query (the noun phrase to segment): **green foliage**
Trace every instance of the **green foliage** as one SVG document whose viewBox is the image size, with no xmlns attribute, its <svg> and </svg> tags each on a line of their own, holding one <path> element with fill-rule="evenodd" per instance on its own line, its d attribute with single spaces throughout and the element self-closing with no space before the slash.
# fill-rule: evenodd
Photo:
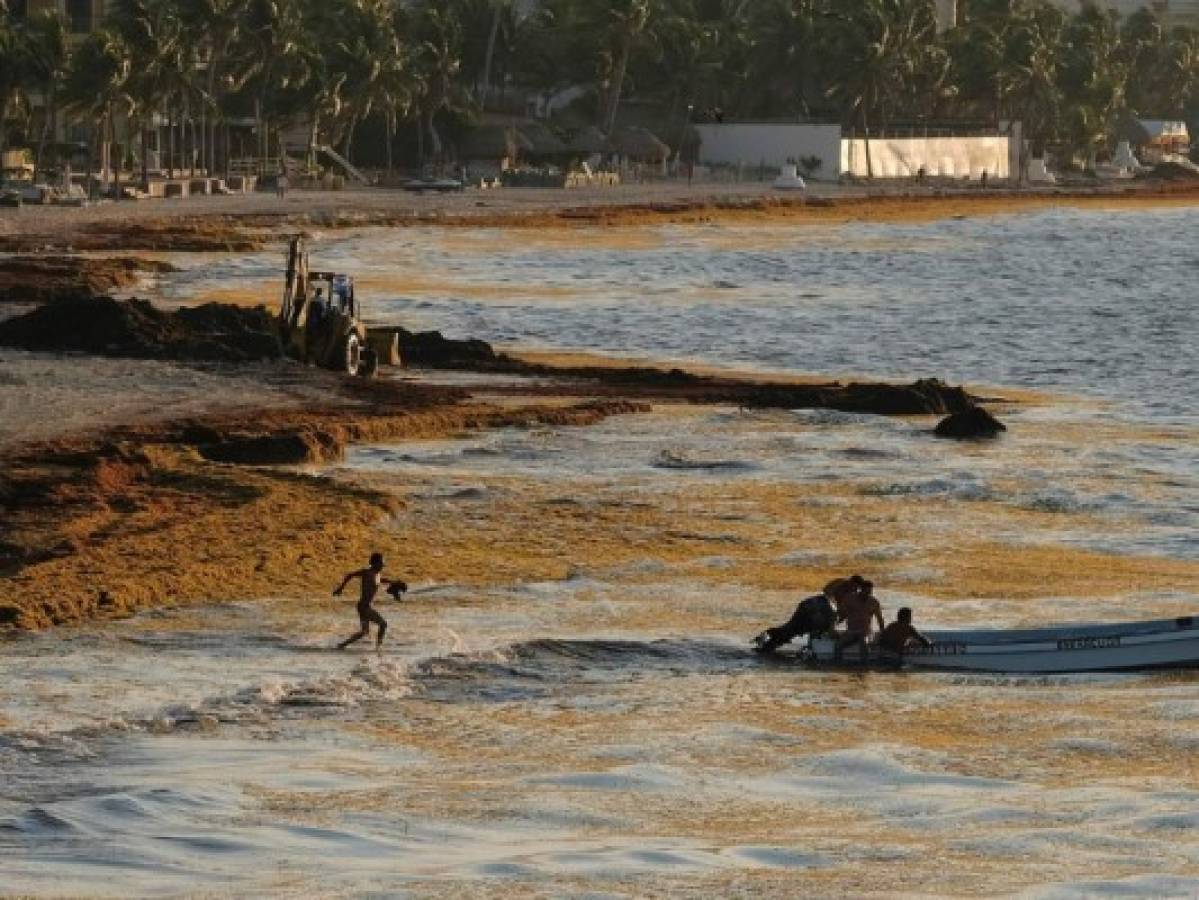
<svg viewBox="0 0 1199 900">
<path fill-rule="evenodd" d="M 1185 117 L 1199 105 L 1199 31 L 1166 28 L 1146 9 L 1121 20 L 1092 3 L 1070 16 L 1048 0 L 963 0 L 959 27 L 938 33 L 933 0 L 541 0 L 532 12 L 514 0 L 110 0 L 104 30 L 70 49 L 61 21 L 51 15 L 17 23 L 0 13 L 0 138 L 29 126 L 32 96 L 52 96 L 79 113 L 126 112 L 144 128 L 153 121 L 203 122 L 210 132 L 199 140 L 213 157 L 217 125 L 235 117 L 256 119 L 263 154 L 278 152 L 280 131 L 302 121 L 312 128 L 311 143 L 351 146 L 358 125 L 374 119 L 373 134 L 394 135 L 402 123 L 410 123 L 423 157 L 441 154 L 456 123 L 468 122 L 488 108 L 518 110 L 524 97 L 580 86 L 587 94 L 574 113 L 581 111 L 606 131 L 616 125 L 632 94 L 666 137 L 685 132 L 686 117 L 720 109 L 725 119 L 828 119 L 877 135 L 891 125 L 948 118 L 994 122 L 1020 120 L 1035 145 L 1057 145 L 1067 154 L 1089 159 L 1109 145 L 1124 115 Z"/>
</svg>

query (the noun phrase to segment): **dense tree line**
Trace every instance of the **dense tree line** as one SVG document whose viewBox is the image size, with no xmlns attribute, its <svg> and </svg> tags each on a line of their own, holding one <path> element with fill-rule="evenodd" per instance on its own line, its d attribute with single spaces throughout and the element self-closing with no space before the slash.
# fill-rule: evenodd
<svg viewBox="0 0 1199 900">
<path fill-rule="evenodd" d="M 612 129 L 625 99 L 633 95 L 663 122 L 683 122 L 688 115 L 826 120 L 874 134 L 902 123 L 1021 120 L 1031 141 L 1083 158 L 1104 150 L 1124 113 L 1184 119 L 1199 101 L 1199 31 L 1166 28 L 1147 10 L 1122 19 L 1091 4 L 1072 16 L 1046 0 L 967 0 L 959 26 L 939 33 L 932 0 L 543 0 L 532 13 L 513 0 L 111 0 L 103 27 L 78 42 L 70 40 L 63 20 L 52 14 L 0 18 L 0 147 L 19 137 L 41 155 L 60 115 L 92 122 L 99 145 L 112 143 L 119 122 L 129 144 L 165 128 L 167 161 L 216 168 L 228 154 L 229 123 L 253 121 L 257 155 L 278 154 L 282 128 L 307 123 L 311 145 L 334 144 L 349 156 L 363 125 L 390 162 L 395 135 L 420 159 L 436 158 L 446 151 L 446 136 L 488 108 L 516 107 L 531 91 L 547 95 L 580 84 L 588 89 L 569 112 L 574 122 Z"/>
</svg>

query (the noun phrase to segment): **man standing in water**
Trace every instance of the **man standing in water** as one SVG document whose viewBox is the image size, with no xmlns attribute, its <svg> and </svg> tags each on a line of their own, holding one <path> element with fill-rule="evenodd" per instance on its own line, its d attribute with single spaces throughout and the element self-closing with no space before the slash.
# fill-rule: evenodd
<svg viewBox="0 0 1199 900">
<path fill-rule="evenodd" d="M 368 567 L 348 573 L 333 593 L 335 597 L 340 596 L 345 588 L 352 579 L 359 578 L 361 582 L 360 598 L 357 605 L 357 609 L 360 620 L 360 630 L 353 635 L 337 645 L 340 650 L 369 635 L 369 625 L 373 622 L 377 627 L 376 650 L 380 649 L 387 626 L 386 620 L 371 606 L 379 590 L 384 582 L 393 586 L 388 591 L 398 600 L 407 587 L 403 581 L 387 579 L 382 576 L 384 561 L 381 553 L 375 552 L 370 557 Z"/>
<path fill-rule="evenodd" d="M 859 644 L 861 648 L 861 657 L 864 662 L 867 655 L 867 641 L 876 620 L 880 630 L 885 626 L 879 601 L 873 596 L 873 583 L 856 575 L 848 579 L 855 588 L 846 593 L 838 609 L 839 618 L 846 622 L 846 630 L 836 642 L 834 661 L 840 662 L 844 649 Z"/>
</svg>

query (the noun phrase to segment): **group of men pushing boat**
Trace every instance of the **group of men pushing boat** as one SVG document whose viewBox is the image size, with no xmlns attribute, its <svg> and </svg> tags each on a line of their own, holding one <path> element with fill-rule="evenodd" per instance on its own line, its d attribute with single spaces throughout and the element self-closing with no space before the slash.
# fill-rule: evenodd
<svg viewBox="0 0 1199 900">
<path fill-rule="evenodd" d="M 864 660 L 876 621 L 880 632 L 873 645 L 885 653 L 900 656 L 913 645 L 928 647 L 932 644 L 912 626 L 912 609 L 905 607 L 899 610 L 896 620 L 888 624 L 884 622 L 881 605 L 873 593 L 873 583 L 856 574 L 846 578 L 838 578 L 829 582 L 820 593 L 802 600 L 787 623 L 763 631 L 753 641 L 758 652 L 768 653 L 799 637 L 834 637 L 836 659 L 840 659 L 845 650 L 857 646 Z M 837 631 L 837 625 L 842 623 L 845 627 Z"/>
</svg>

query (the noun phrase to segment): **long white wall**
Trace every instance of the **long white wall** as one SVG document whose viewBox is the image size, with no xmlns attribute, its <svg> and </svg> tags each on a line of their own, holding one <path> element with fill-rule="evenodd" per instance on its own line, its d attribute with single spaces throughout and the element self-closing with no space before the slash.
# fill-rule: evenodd
<svg viewBox="0 0 1199 900">
<path fill-rule="evenodd" d="M 699 159 L 701 163 L 768 167 L 780 169 L 789 162 L 815 156 L 824 163 L 815 174 L 816 179 L 834 180 L 843 175 L 868 177 L 864 139 L 842 139 L 840 126 L 791 123 L 708 123 L 695 126 L 701 140 Z M 978 180 L 985 171 L 990 178 L 1007 178 L 1011 173 L 1020 132 L 1014 131 L 1015 136 L 874 138 L 870 142 L 874 178 L 912 178 L 924 167 L 927 176 Z"/>
<path fill-rule="evenodd" d="M 780 123 L 740 123 L 718 124 L 696 124 L 701 141 L 699 161 L 705 165 L 723 164 L 782 168 L 789 161 L 813 156 L 822 160 L 822 165 L 815 173 L 815 178 L 835 180 L 839 175 L 841 128 L 836 125 L 815 125 Z"/>
<path fill-rule="evenodd" d="M 989 177 L 1004 179 L 1010 176 L 1011 138 L 1004 136 L 984 137 L 874 138 L 870 140 L 870 152 L 873 174 L 877 178 L 906 178 L 916 176 L 923 167 L 928 177 L 943 177 L 978 180 L 985 171 Z M 841 144 L 841 173 L 858 177 L 868 177 L 865 139 L 844 139 Z"/>
</svg>

